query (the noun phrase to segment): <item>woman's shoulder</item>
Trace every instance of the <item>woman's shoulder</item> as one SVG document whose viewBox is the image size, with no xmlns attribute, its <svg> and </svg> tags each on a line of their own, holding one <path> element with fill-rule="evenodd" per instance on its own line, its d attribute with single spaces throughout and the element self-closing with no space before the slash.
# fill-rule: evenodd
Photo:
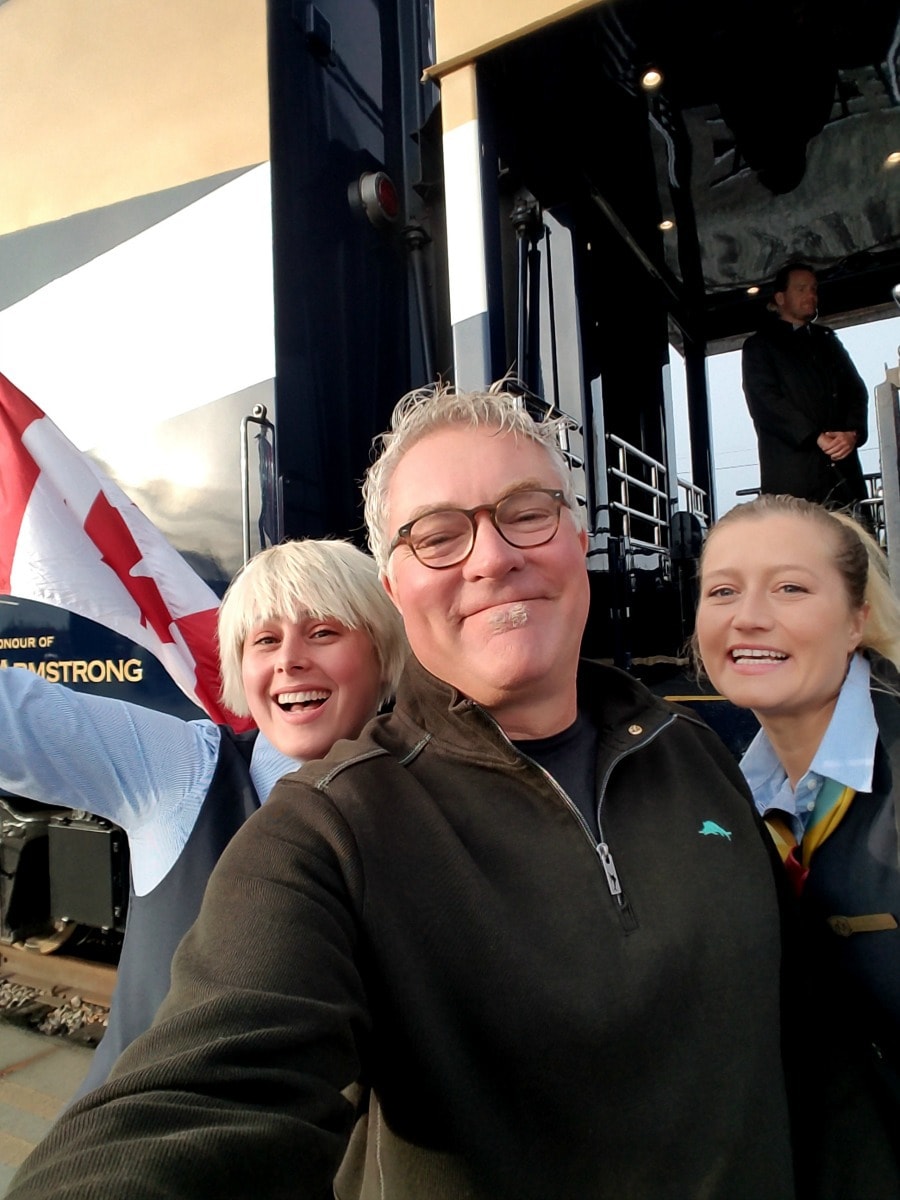
<svg viewBox="0 0 900 1200">
<path fill-rule="evenodd" d="M 900 700 L 900 671 L 894 663 L 878 654 L 867 651 L 864 657 L 868 664 L 870 673 L 870 690 L 873 695 L 881 695 L 889 697 L 895 701 Z"/>
</svg>

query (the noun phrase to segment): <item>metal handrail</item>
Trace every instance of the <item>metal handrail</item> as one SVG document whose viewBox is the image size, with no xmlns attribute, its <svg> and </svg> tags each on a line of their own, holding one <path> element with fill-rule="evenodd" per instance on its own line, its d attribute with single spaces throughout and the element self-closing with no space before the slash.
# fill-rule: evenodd
<svg viewBox="0 0 900 1200">
<path fill-rule="evenodd" d="M 684 508 L 692 515 L 709 521 L 707 492 L 689 481 L 676 477 L 678 495 L 674 499 L 665 488 L 669 473 L 667 466 L 615 434 L 607 434 L 607 440 L 617 448 L 617 465 L 611 463 L 607 468 L 608 477 L 618 483 L 619 499 L 610 498 L 607 509 L 623 514 L 623 534 L 630 548 L 641 549 L 670 557 L 672 552 L 672 523 L 675 510 L 684 495 Z M 642 522 L 653 530 L 653 542 L 634 536 L 631 522 Z M 639 510 L 631 502 L 631 491 L 637 491 L 651 499 L 650 511 Z M 633 473 L 634 462 L 649 468 L 650 482 Z"/>
<path fill-rule="evenodd" d="M 677 482 L 678 487 L 685 495 L 685 508 L 690 513 L 702 517 L 708 521 L 709 515 L 707 504 L 708 497 L 705 490 L 689 481 L 678 477 Z"/>
<path fill-rule="evenodd" d="M 666 474 L 668 473 L 665 465 L 631 444 L 612 433 L 607 433 L 607 439 L 614 444 L 626 450 L 630 455 L 659 470 Z"/>
<path fill-rule="evenodd" d="M 620 502 L 612 501 L 609 506 L 614 510 L 647 522 L 661 528 L 669 525 L 668 520 L 652 514 L 647 513 Z"/>
<path fill-rule="evenodd" d="M 608 433 L 606 438 L 617 450 L 618 465 L 610 463 L 607 469 L 609 477 L 618 482 L 618 501 L 610 496 L 609 509 L 623 515 L 623 533 L 630 547 L 670 555 L 670 497 L 664 486 L 669 473 L 665 465 L 615 434 Z M 650 512 L 635 508 L 630 502 L 632 489 L 650 497 Z M 632 521 L 642 522 L 653 530 L 653 541 L 635 536 L 632 531 Z M 633 473 L 635 462 L 649 468 L 650 482 Z"/>
<path fill-rule="evenodd" d="M 625 481 L 630 485 L 658 498 L 668 501 L 668 494 L 660 489 L 637 478 L 628 474 L 615 466 L 608 469 L 610 475 Z"/>
<path fill-rule="evenodd" d="M 241 450 L 240 462 L 242 518 L 243 562 L 247 563 L 251 557 L 250 534 L 249 444 L 248 432 L 251 424 L 259 425 L 266 433 L 271 433 L 273 457 L 276 453 L 276 434 L 275 427 L 267 418 L 267 407 L 261 403 L 254 406 L 251 413 L 243 417 L 240 424 Z M 281 514 L 277 513 L 276 518 L 279 531 L 281 528 Z M 275 502 L 277 508 L 278 501 L 276 493 Z"/>
</svg>

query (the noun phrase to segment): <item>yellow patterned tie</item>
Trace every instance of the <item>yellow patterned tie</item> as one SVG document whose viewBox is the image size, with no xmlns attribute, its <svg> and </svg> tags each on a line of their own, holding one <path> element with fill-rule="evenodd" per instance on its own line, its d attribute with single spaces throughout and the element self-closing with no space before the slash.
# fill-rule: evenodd
<svg viewBox="0 0 900 1200">
<path fill-rule="evenodd" d="M 798 893 L 802 891 L 813 854 L 835 830 L 845 815 L 855 795 L 855 790 L 830 779 L 826 779 L 819 792 L 811 818 L 805 830 L 799 848 L 790 824 L 782 817 L 774 813 L 763 818 Z"/>
</svg>

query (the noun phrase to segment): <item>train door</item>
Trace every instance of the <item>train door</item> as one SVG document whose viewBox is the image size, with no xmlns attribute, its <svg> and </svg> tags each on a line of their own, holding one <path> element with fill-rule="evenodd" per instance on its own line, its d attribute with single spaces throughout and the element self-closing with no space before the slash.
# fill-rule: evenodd
<svg viewBox="0 0 900 1200">
<path fill-rule="evenodd" d="M 663 236 L 645 102 L 606 80 L 596 61 L 601 41 L 594 13 L 559 23 L 559 5 L 501 6 L 482 20 L 471 5 L 436 3 L 438 61 L 432 72 L 441 82 L 451 315 L 457 383 L 476 387 L 511 373 L 533 404 L 563 413 L 572 420 L 567 451 L 589 516 L 592 609 L 584 651 L 630 667 L 652 658 L 677 657 L 683 640 L 685 554 L 694 544 L 690 534 L 713 514 L 703 370 L 692 375 L 692 399 L 700 427 L 692 483 L 677 479 L 668 381 L 670 328 L 677 319 L 686 341 L 703 351 L 701 332 L 682 285 L 675 287 L 662 267 Z M 585 107 L 584 78 L 591 76 L 595 94 L 590 108 Z"/>
</svg>

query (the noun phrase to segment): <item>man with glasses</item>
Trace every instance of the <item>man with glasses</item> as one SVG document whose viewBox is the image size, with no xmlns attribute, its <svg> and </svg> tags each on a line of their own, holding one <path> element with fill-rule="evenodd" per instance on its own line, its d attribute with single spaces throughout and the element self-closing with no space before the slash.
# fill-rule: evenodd
<svg viewBox="0 0 900 1200">
<path fill-rule="evenodd" d="M 381 1197 L 398 1200 L 574 1200 L 609 1196 L 670 1200 L 786 1200 L 794 1195 L 779 1029 L 780 930 L 773 867 L 735 763 L 705 725 L 654 697 L 628 675 L 578 659 L 588 605 L 585 522 L 551 422 L 535 423 L 512 396 L 439 391 L 402 402 L 364 487 L 370 544 L 414 650 L 392 713 L 279 784 L 265 807 L 236 837 L 213 876 L 200 918 L 176 955 L 172 990 L 156 1026 L 122 1057 L 109 1083 L 70 1111 L 20 1172 L 9 1198 L 182 1197 Z"/>
</svg>

